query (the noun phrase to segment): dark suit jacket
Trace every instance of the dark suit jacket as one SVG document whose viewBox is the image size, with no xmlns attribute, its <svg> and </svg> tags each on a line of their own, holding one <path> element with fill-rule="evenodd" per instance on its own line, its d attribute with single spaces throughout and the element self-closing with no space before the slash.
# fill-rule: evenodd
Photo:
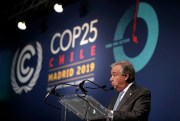
<svg viewBox="0 0 180 121">
<path fill-rule="evenodd" d="M 135 84 L 132 84 L 127 91 L 118 106 L 117 111 L 114 111 L 113 117 L 113 121 L 148 121 L 148 118 L 151 106 L 151 94 L 150 90 L 147 89 L 143 87 L 141 87 Z M 118 96 L 118 94 L 111 102 L 108 108 L 108 109 L 112 110 Z"/>
</svg>

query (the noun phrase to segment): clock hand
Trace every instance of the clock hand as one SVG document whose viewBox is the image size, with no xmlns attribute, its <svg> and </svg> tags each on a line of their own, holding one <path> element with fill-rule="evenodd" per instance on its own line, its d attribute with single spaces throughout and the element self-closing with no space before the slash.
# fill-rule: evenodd
<svg viewBox="0 0 180 121">
<path fill-rule="evenodd" d="M 133 42 L 137 44 L 139 42 L 138 39 L 137 35 L 135 34 L 136 30 L 136 22 L 138 10 L 139 2 L 139 0 L 137 0 L 136 3 L 136 7 L 134 15 L 133 29 L 132 38 Z"/>
</svg>

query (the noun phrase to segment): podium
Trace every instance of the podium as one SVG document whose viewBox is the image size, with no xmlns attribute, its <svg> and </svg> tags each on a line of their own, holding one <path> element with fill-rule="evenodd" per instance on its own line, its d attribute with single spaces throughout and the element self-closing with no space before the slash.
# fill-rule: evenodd
<svg viewBox="0 0 180 121">
<path fill-rule="evenodd" d="M 104 119 L 110 115 L 112 115 L 112 113 L 107 109 L 103 106 L 96 100 L 92 97 L 87 95 L 82 94 L 76 95 L 78 94 L 75 94 L 71 95 L 67 95 L 60 98 L 59 102 L 63 105 L 70 111 L 77 115 L 80 118 L 84 120 L 89 120 Z"/>
</svg>

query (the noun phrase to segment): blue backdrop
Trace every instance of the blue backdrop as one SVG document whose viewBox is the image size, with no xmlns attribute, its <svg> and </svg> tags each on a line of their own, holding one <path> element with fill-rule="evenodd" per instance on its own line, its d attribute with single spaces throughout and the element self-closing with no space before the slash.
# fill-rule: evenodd
<svg viewBox="0 0 180 121">
<path fill-rule="evenodd" d="M 50 95 L 47 99 L 48 103 L 59 108 L 58 109 L 49 105 L 44 102 L 44 98 L 51 88 L 60 83 L 64 83 L 77 84 L 83 80 L 88 79 L 100 85 L 108 85 L 107 88 L 110 87 L 110 64 L 117 61 L 126 59 L 132 62 L 135 66 L 136 72 L 136 82 L 150 89 L 152 93 L 152 104 L 149 121 L 180 121 L 180 115 L 179 111 L 180 107 L 180 98 L 179 91 L 180 79 L 178 76 L 180 73 L 180 59 L 179 54 L 180 50 L 178 46 L 180 45 L 179 37 L 180 28 L 179 23 L 180 19 L 179 8 L 180 2 L 174 1 L 140 0 L 137 10 L 135 0 L 88 0 L 86 11 L 81 15 L 81 1 L 76 2 L 71 5 L 67 6 L 61 14 L 53 12 L 30 23 L 26 31 L 21 31 L 17 30 L 12 33 L 0 33 L 0 39 L 7 41 L 15 40 L 16 43 L 0 49 L 0 61 L 1 69 L 0 92 L 1 118 L 10 119 L 16 119 L 20 121 L 33 121 L 31 120 L 57 121 L 64 120 L 64 108 L 59 102 L 58 96 Z M 107 108 L 108 103 L 115 93 L 115 91 L 105 91 L 101 89 L 88 89 L 88 95 L 92 96 Z M 57 91 L 62 94 L 67 95 L 75 93 L 76 87 L 64 85 L 58 85 Z M 67 121 L 79 121 L 82 119 L 67 110 Z M 86 85 L 91 86 L 95 86 L 87 81 Z M 134 39 L 136 34 L 138 39 Z"/>
</svg>

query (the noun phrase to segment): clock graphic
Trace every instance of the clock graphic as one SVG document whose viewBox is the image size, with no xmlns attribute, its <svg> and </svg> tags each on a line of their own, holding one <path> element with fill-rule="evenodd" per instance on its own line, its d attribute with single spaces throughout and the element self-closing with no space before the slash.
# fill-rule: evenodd
<svg viewBox="0 0 180 121">
<path fill-rule="evenodd" d="M 105 48 L 113 48 L 113 53 L 115 61 L 116 62 L 124 60 L 128 60 L 129 61 L 133 64 L 136 71 L 137 72 L 141 70 L 150 60 L 155 50 L 157 43 L 158 39 L 159 29 L 158 19 L 156 13 L 153 8 L 149 4 L 144 2 L 140 2 L 136 7 L 136 11 L 134 13 L 134 6 L 131 7 L 125 12 L 117 25 L 116 30 L 114 35 L 114 39 L 112 43 L 108 44 L 106 44 Z M 143 49 L 137 55 L 132 57 L 128 55 L 125 51 L 125 45 L 127 45 L 129 43 L 136 45 L 140 43 L 145 40 L 138 40 L 138 36 L 135 35 L 136 27 L 136 19 L 140 18 L 145 22 L 147 30 L 147 35 Z M 132 39 L 125 37 L 126 30 L 128 26 L 133 20 L 134 18 Z M 137 8 L 138 6 L 138 10 Z"/>
</svg>

